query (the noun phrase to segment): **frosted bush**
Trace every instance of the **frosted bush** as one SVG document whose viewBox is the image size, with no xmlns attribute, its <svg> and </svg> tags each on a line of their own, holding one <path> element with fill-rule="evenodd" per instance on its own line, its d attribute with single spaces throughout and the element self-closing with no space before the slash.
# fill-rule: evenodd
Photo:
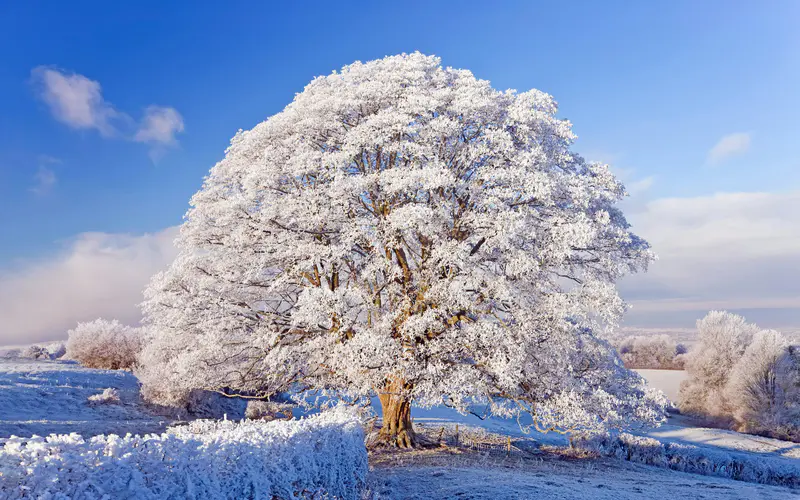
<svg viewBox="0 0 800 500">
<path fill-rule="evenodd" d="M 120 398 L 119 391 L 114 388 L 106 388 L 102 393 L 96 394 L 89 397 L 88 400 L 90 404 L 120 404 Z"/>
<path fill-rule="evenodd" d="M 141 349 L 142 339 L 140 329 L 124 325 L 115 320 L 98 319 L 90 322 L 79 323 L 76 328 L 68 332 L 68 340 L 66 346 L 66 356 L 90 368 L 111 369 L 131 369 L 135 364 L 138 353 Z"/>
<path fill-rule="evenodd" d="M 790 460 L 768 458 L 753 454 L 728 452 L 689 445 L 673 443 L 662 443 L 655 439 L 623 433 L 599 433 L 601 434 L 575 436 L 572 441 L 573 447 L 601 455 L 620 459 L 690 473 L 723 477 L 742 481 L 792 487 L 800 487 L 800 464 Z"/>
<path fill-rule="evenodd" d="M 76 434 L 26 438 L 9 438 L 0 450 L 0 498 L 11 500 L 26 498 L 79 499 L 122 498 L 148 500 L 175 499 L 257 499 L 323 497 L 358 499 L 367 471 L 367 456 L 361 423 L 351 412 L 339 409 L 302 420 L 267 422 L 196 421 L 187 426 L 173 428 L 160 435 L 136 436 L 100 435 L 87 440 Z"/>
<path fill-rule="evenodd" d="M 292 417 L 292 411 L 293 405 L 269 401 L 257 400 L 251 400 L 247 402 L 246 413 L 246 418 L 254 420 L 262 420 L 289 419 Z"/>
<path fill-rule="evenodd" d="M 50 356 L 46 348 L 38 345 L 31 345 L 22 349 L 19 355 L 20 358 L 31 359 L 35 360 L 38 359 L 50 359 Z"/>
</svg>

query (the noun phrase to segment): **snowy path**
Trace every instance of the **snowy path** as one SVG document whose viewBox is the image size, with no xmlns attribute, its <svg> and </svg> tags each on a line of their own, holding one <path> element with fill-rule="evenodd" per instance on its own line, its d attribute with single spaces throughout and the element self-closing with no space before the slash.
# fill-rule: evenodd
<svg viewBox="0 0 800 500">
<path fill-rule="evenodd" d="M 162 431 L 167 423 L 163 417 L 153 415 L 143 410 L 138 404 L 139 396 L 138 381 L 131 373 L 122 371 L 91 370 L 70 362 L 58 361 L 41 361 L 0 359 L 0 437 L 42 435 L 53 433 L 67 434 L 73 432 L 88 436 L 105 433 L 125 434 L 129 432 L 139 434 Z M 116 388 L 120 391 L 121 404 L 89 406 L 88 397 L 101 392 L 107 387 Z"/>
</svg>

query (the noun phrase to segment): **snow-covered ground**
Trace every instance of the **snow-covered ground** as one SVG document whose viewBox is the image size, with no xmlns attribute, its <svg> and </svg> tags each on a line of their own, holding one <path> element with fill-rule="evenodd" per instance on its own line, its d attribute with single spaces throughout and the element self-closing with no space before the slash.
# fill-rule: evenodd
<svg viewBox="0 0 800 500">
<path fill-rule="evenodd" d="M 163 416 L 154 415 L 143 408 L 139 400 L 138 380 L 129 372 L 87 369 L 73 362 L 15 359 L 0 359 L 0 439 L 14 435 L 22 436 L 77 433 L 87 436 L 109 433 L 121 434 L 132 433 L 142 434 L 163 431 L 168 423 Z M 107 387 L 119 391 L 120 404 L 90 404 L 89 397 L 103 392 Z"/>
<path fill-rule="evenodd" d="M 697 445 L 705 445 L 732 451 L 744 451 L 772 456 L 800 459 L 800 444 L 725 430 L 699 427 L 691 418 L 679 415 L 672 415 L 666 423 L 660 427 L 643 433 L 664 442 L 673 442 Z M 685 371 L 675 370 L 647 370 L 641 369 L 636 371 L 645 378 L 652 387 L 662 390 L 671 401 L 677 403 L 680 384 L 687 376 Z"/>
<path fill-rule="evenodd" d="M 680 386 L 681 382 L 687 378 L 687 373 L 682 370 L 667 370 L 645 369 L 638 369 L 633 371 L 637 371 L 648 383 L 652 387 L 661 390 L 673 403 L 677 404 L 678 400 Z"/>
<path fill-rule="evenodd" d="M 658 499 L 667 496 L 683 499 L 760 499 L 765 500 L 798 498 L 798 492 L 787 488 L 746 483 L 725 479 L 684 473 L 609 459 L 560 459 L 556 458 L 506 459 L 460 456 L 444 457 L 440 455 L 433 457 L 411 455 L 400 459 L 389 459 L 373 464 L 368 479 L 370 499 L 449 499 L 453 498 L 479 500 L 512 499 Z"/>
<path fill-rule="evenodd" d="M 530 498 L 540 496 L 551 498 L 656 498 L 668 490 L 686 498 L 798 498 L 798 491 L 785 488 L 752 484 L 727 479 L 688 474 L 606 458 L 568 460 L 548 458 L 521 460 L 517 458 L 480 462 L 476 457 L 420 458 L 411 453 L 403 458 L 374 462 L 369 481 L 371 498 Z M 76 432 L 88 436 L 105 433 L 140 434 L 162 431 L 170 422 L 150 412 L 140 403 L 136 378 L 128 372 L 87 369 L 71 362 L 57 361 L 0 359 L 0 444 L 10 435 L 26 436 Z M 800 466 L 800 445 L 777 440 L 741 434 L 729 431 L 694 427 L 692 421 L 680 416 L 673 416 L 663 427 L 638 433 L 663 441 L 690 444 L 714 450 L 751 455 L 754 459 L 779 460 Z M 448 408 L 414 409 L 412 413 L 415 423 L 434 428 L 456 425 L 478 427 L 517 439 L 534 439 L 538 444 L 565 445 L 567 440 L 559 435 L 525 434 L 514 420 L 492 419 L 482 420 L 472 415 L 463 416 Z M 116 389 L 120 397 L 120 404 L 90 404 L 89 397 L 101 393 L 108 388 Z M 681 372 L 671 372 L 666 378 L 681 376 Z"/>
</svg>

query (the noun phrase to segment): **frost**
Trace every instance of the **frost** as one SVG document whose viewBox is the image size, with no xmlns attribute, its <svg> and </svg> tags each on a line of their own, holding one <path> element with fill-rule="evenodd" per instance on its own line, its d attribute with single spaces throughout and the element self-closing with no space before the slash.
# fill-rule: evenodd
<svg viewBox="0 0 800 500">
<path fill-rule="evenodd" d="M 0 497 L 10 500 L 24 498 L 63 498 L 198 499 L 257 499 L 290 498 L 328 495 L 335 498 L 357 499 L 367 473 L 367 456 L 361 424 L 350 412 L 340 409 L 302 420 L 286 422 L 268 422 L 195 421 L 187 426 L 173 428 L 161 435 L 131 436 L 103 435 L 85 439 L 76 434 L 26 438 L 9 438 L 0 450 Z"/>
<path fill-rule="evenodd" d="M 616 205 L 626 193 L 606 165 L 588 163 L 570 149 L 575 139 L 570 122 L 558 118 L 555 99 L 541 91 L 500 92 L 467 71 L 442 67 L 438 58 L 415 53 L 349 65 L 340 72 L 314 79 L 285 109 L 249 131 L 240 132 L 193 198 L 177 242 L 181 252 L 168 271 L 155 276 L 145 292 L 144 313 L 148 339 L 136 371 L 147 399 L 163 404 L 184 405 L 192 390 L 229 391 L 257 398 L 292 389 L 325 389 L 352 398 L 382 394 L 398 413 L 412 401 L 422 407 L 445 404 L 465 412 L 477 404 L 500 416 L 530 415 L 538 429 L 563 431 L 659 423 L 663 418 L 665 401 L 622 365 L 613 347 L 595 332 L 616 324 L 625 307 L 613 284 L 622 276 L 645 269 L 653 257 L 646 242 L 634 235 Z"/>
<path fill-rule="evenodd" d="M 690 445 L 675 443 L 662 443 L 656 439 L 623 433 L 606 433 L 590 436 L 578 436 L 571 443 L 577 448 L 624 460 L 691 473 L 729 478 L 742 481 L 783 486 L 800 487 L 800 466 L 797 461 L 763 457 L 757 454 L 735 453 Z"/>
<path fill-rule="evenodd" d="M 96 394 L 89 397 L 88 400 L 90 404 L 120 404 L 120 394 L 118 390 L 113 388 L 106 388 L 102 393 Z"/>
<path fill-rule="evenodd" d="M 98 319 L 90 322 L 79 323 L 76 328 L 68 332 L 68 340 L 66 346 L 66 357 L 79 362 L 85 366 L 92 368 L 109 369 L 131 369 L 136 362 L 136 358 L 141 348 L 141 334 L 139 329 L 124 325 L 115 320 Z"/>
</svg>

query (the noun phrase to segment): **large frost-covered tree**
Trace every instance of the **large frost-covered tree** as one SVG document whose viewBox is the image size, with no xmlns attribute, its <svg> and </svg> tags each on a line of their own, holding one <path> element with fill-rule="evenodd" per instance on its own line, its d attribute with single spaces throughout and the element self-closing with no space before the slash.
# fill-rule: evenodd
<svg viewBox="0 0 800 500">
<path fill-rule="evenodd" d="M 658 422 L 664 401 L 622 365 L 613 348 L 594 332 L 616 321 L 624 307 L 613 286 L 619 276 L 645 268 L 652 257 L 646 242 L 633 234 L 616 204 L 626 193 L 605 165 L 589 163 L 570 150 L 574 138 L 569 121 L 557 119 L 554 99 L 541 91 L 497 91 L 467 71 L 441 67 L 439 59 L 416 53 L 356 64 L 312 81 L 283 111 L 233 139 L 225 158 L 215 166 L 193 199 L 178 241 L 182 252 L 170 269 L 154 278 L 146 293 L 144 308 L 151 337 L 139 371 L 149 398 L 174 403 L 192 387 L 258 395 L 288 387 L 330 390 L 346 396 L 379 395 L 383 416 L 382 438 L 403 447 L 414 444 L 410 405 L 446 404 L 464 411 L 482 404 L 492 415 L 529 415 L 541 430 L 568 430 Z"/>
</svg>

